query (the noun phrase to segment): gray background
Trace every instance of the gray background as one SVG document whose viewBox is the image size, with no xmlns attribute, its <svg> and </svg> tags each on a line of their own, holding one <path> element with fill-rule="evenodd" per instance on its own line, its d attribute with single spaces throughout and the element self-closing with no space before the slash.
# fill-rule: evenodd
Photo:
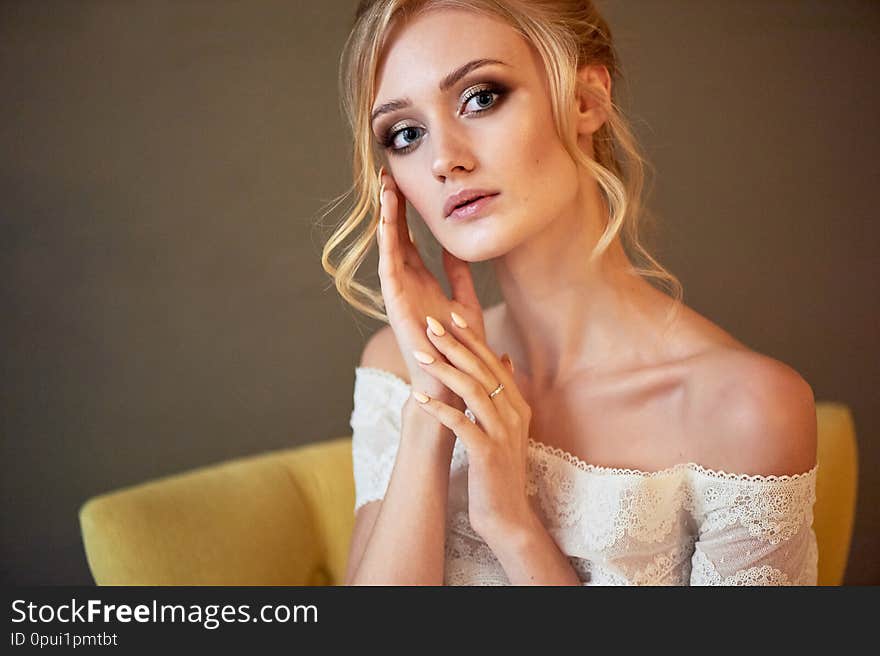
<svg viewBox="0 0 880 656">
<path fill-rule="evenodd" d="M 23 584 L 90 584 L 76 513 L 90 495 L 224 460 L 350 433 L 354 368 L 365 340 L 380 324 L 356 314 L 338 299 L 319 263 L 320 246 L 329 229 L 316 227 L 321 206 L 350 185 L 349 138 L 342 119 L 336 85 L 338 60 L 356 2 L 162 2 L 3 2 L 0 6 L 0 244 L 4 351 L 2 375 L 2 581 Z M 846 583 L 880 583 L 880 489 L 873 475 L 880 465 L 877 344 L 880 223 L 876 219 L 880 103 L 876 85 L 880 7 L 875 1 L 606 1 L 602 3 L 629 78 L 620 98 L 658 172 L 650 204 L 661 218 L 654 254 L 683 280 L 686 302 L 753 348 L 792 365 L 811 383 L 818 399 L 847 402 L 855 415 L 862 469 L 856 527 Z M 489 280 L 480 290 L 486 306 L 499 298 Z M 376 280 L 372 263 L 364 280 Z"/>
</svg>

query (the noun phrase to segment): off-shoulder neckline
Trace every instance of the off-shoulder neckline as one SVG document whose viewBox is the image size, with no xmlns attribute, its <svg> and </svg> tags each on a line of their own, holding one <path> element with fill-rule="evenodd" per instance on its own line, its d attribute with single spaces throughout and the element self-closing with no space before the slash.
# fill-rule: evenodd
<svg viewBox="0 0 880 656">
<path fill-rule="evenodd" d="M 705 467 L 695 462 L 680 463 L 657 471 L 645 471 L 637 469 L 609 467 L 592 464 L 565 450 L 534 439 L 530 437 L 529 442 L 532 447 L 558 458 L 585 472 L 606 476 L 632 476 L 646 478 L 657 478 L 670 475 L 685 469 L 710 477 L 731 480 L 764 483 L 794 480 L 815 476 L 818 469 L 818 462 L 810 470 L 796 474 L 770 475 L 735 473 Z M 394 373 L 378 368 L 366 366 L 357 366 L 355 371 L 366 371 L 386 380 L 408 394 L 411 393 L 411 385 Z"/>
</svg>

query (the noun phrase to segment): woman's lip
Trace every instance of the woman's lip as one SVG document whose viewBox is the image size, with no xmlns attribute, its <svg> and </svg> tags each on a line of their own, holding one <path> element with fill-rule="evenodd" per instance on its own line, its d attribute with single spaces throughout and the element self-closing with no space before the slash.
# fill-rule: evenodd
<svg viewBox="0 0 880 656">
<path fill-rule="evenodd" d="M 474 218 L 483 213 L 484 209 L 498 194 L 494 194 L 483 196 L 467 204 L 453 210 L 447 218 L 447 220 L 458 220 Z"/>
</svg>

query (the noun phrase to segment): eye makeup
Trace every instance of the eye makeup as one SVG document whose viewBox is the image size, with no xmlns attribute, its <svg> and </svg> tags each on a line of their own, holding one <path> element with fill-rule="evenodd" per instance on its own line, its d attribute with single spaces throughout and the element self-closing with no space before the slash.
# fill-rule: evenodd
<svg viewBox="0 0 880 656">
<path fill-rule="evenodd" d="M 471 112 L 475 116 L 480 116 L 495 109 L 504 99 L 509 92 L 509 87 L 501 83 L 488 80 L 468 88 L 463 94 L 461 104 L 465 106 L 475 98 L 484 98 L 490 96 L 496 96 L 491 105 Z M 412 151 L 416 146 L 418 142 L 414 141 L 402 147 L 394 147 L 398 136 L 415 131 L 424 131 L 421 127 L 404 122 L 395 124 L 382 132 L 379 142 L 391 155 L 401 155 Z"/>
</svg>

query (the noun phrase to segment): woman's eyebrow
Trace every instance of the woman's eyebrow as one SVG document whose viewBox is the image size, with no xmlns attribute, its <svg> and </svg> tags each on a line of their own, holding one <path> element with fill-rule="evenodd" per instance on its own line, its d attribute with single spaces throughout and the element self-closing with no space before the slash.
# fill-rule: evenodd
<svg viewBox="0 0 880 656">
<path fill-rule="evenodd" d="M 473 60 L 456 69 L 443 78 L 439 84 L 439 91 L 445 92 L 466 75 L 472 71 L 481 67 L 492 64 L 498 64 L 506 66 L 511 66 L 503 61 L 487 58 Z M 371 124 L 375 122 L 376 118 L 384 114 L 412 106 L 412 100 L 406 98 L 396 99 L 385 103 L 376 108 L 371 115 Z"/>
</svg>

